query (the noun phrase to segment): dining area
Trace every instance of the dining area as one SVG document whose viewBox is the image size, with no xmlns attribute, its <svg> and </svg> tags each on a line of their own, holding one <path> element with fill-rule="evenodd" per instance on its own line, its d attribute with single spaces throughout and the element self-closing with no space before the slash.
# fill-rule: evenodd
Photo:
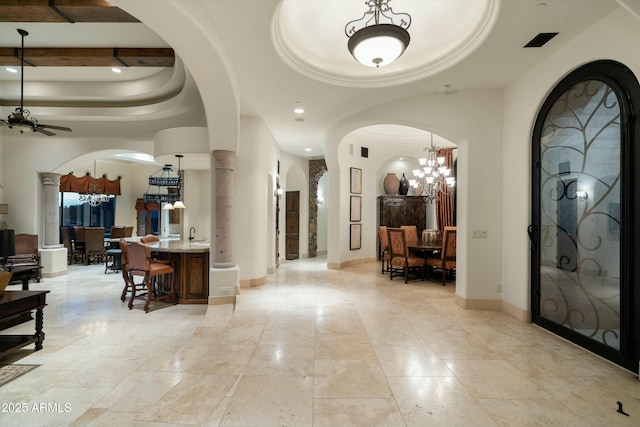
<svg viewBox="0 0 640 427">
<path fill-rule="evenodd" d="M 442 233 L 437 229 L 426 229 L 418 236 L 417 225 L 402 225 L 398 227 L 392 227 L 381 225 L 379 229 L 379 257 L 381 264 L 381 274 L 389 274 L 390 281 L 395 277 L 402 277 L 406 284 L 411 279 L 440 281 L 443 287 L 448 280 L 455 280 L 456 258 L 456 236 L 457 230 L 455 226 L 445 226 Z"/>
<path fill-rule="evenodd" d="M 133 226 L 112 226 L 108 230 L 103 227 L 77 226 L 62 226 L 60 229 L 61 242 L 67 250 L 67 265 L 81 263 L 79 264 L 88 265 L 92 263 L 105 263 L 105 273 L 109 270 L 118 272 L 120 264 L 120 250 L 117 244 L 113 242 L 120 238 L 124 238 L 131 237 L 133 233 Z"/>
</svg>

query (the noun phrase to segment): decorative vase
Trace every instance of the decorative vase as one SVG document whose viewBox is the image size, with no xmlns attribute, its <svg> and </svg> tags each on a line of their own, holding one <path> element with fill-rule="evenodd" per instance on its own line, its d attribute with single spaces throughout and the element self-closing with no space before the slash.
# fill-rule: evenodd
<svg viewBox="0 0 640 427">
<path fill-rule="evenodd" d="M 387 195 L 397 195 L 400 185 L 400 181 L 398 177 L 397 177 L 395 173 L 388 173 L 384 179 L 383 184 L 384 190 Z"/>
<path fill-rule="evenodd" d="M 407 195 L 409 188 L 410 184 L 404 173 L 403 173 L 402 177 L 399 182 L 399 189 L 398 191 L 400 195 Z"/>
</svg>

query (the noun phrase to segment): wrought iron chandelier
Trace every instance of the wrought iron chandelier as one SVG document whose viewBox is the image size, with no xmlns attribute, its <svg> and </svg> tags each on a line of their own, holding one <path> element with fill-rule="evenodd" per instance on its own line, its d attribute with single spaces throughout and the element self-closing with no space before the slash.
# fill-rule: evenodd
<svg viewBox="0 0 640 427">
<path fill-rule="evenodd" d="M 349 39 L 348 48 L 350 52 L 357 61 L 366 66 L 378 68 L 390 64 L 403 54 L 410 41 L 410 36 L 407 30 L 411 24 L 411 16 L 406 13 L 395 13 L 389 5 L 390 0 L 366 0 L 364 4 L 370 8 L 361 18 L 348 22 L 345 27 L 345 33 Z"/>
<path fill-rule="evenodd" d="M 148 178 L 149 183 L 148 188 L 143 197 L 145 202 L 153 202 L 164 203 L 163 210 L 183 209 L 186 207 L 180 199 L 181 179 L 180 160 L 184 155 L 176 154 L 179 164 L 177 173 L 174 171 L 171 164 L 165 164 L 161 169 L 157 171 Z M 157 191 L 153 193 L 149 191 L 152 186 L 157 187 Z M 177 192 L 173 193 L 168 191 L 169 188 L 177 188 Z M 161 188 L 165 188 L 168 192 L 161 192 Z"/>
<path fill-rule="evenodd" d="M 437 154 L 439 147 L 434 145 L 433 140 L 433 134 L 431 134 L 430 146 L 423 149 L 428 153 L 426 158 L 419 158 L 420 168 L 412 171 L 416 179 L 410 180 L 410 184 L 414 191 L 414 195 L 427 197 L 427 201 L 431 202 L 437 198 L 442 194 L 446 195 L 452 194 L 455 187 L 455 178 L 451 176 L 451 169 L 445 166 L 445 157 L 438 157 Z"/>
<path fill-rule="evenodd" d="M 80 193 L 78 197 L 79 201 L 88 203 L 89 205 L 94 207 L 109 201 L 109 195 L 103 193 L 97 182 L 93 181 L 88 187 L 87 193 Z M 94 178 L 96 175 L 96 160 L 94 160 Z M 90 176 L 89 171 L 86 175 Z"/>
</svg>

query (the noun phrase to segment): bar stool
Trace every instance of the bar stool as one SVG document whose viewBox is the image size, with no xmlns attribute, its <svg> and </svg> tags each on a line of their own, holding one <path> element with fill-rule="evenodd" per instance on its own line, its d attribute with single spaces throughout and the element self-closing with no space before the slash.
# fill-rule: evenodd
<svg viewBox="0 0 640 427">
<path fill-rule="evenodd" d="M 133 305 L 133 299 L 135 298 L 136 288 L 134 281 L 135 276 L 142 277 L 147 290 L 147 296 L 144 308 L 145 312 L 149 312 L 149 306 L 152 299 L 156 301 L 168 298 L 173 300 L 174 304 L 178 302 L 174 288 L 174 267 L 168 262 L 162 262 L 151 258 L 150 248 L 147 245 L 136 242 L 132 242 L 127 248 L 128 268 L 128 273 L 132 291 L 132 295 L 129 304 L 130 310 Z M 168 275 L 168 289 L 164 290 L 160 290 L 158 286 L 158 277 Z"/>
</svg>

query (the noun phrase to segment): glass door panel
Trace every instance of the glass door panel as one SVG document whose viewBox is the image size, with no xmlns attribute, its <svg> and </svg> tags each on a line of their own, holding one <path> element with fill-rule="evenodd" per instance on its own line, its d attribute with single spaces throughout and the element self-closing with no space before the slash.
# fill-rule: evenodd
<svg viewBox="0 0 640 427">
<path fill-rule="evenodd" d="M 621 154 L 620 105 L 614 91 L 602 81 L 588 80 L 573 86 L 556 100 L 545 118 L 540 139 L 540 228 L 539 315 L 561 327 L 617 350 L 620 350 L 620 294 Z"/>
</svg>

